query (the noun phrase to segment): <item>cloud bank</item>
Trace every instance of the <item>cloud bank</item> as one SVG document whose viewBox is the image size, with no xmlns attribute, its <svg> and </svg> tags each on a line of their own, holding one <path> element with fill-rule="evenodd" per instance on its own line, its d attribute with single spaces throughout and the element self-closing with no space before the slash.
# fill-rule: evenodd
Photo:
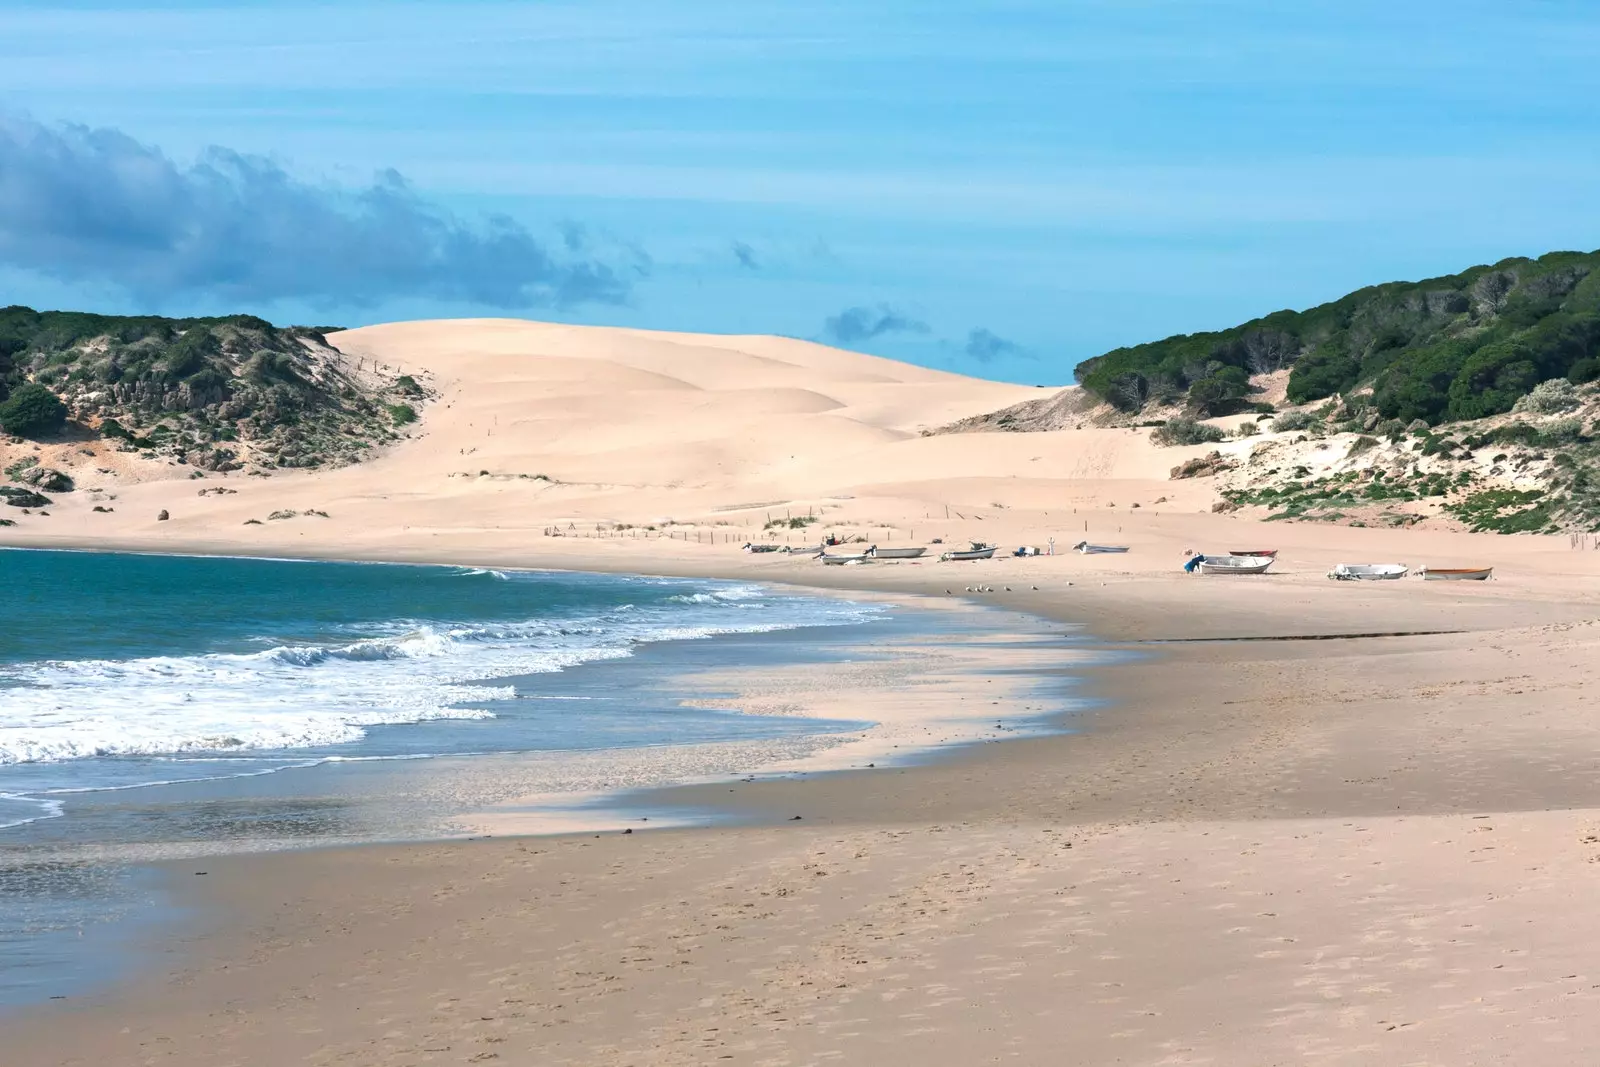
<svg viewBox="0 0 1600 1067">
<path fill-rule="evenodd" d="M 968 357 L 978 362 L 987 364 L 1001 357 L 1022 355 L 1026 353 L 1021 345 L 1000 336 L 985 328 L 980 327 L 970 331 L 963 350 Z"/>
<path fill-rule="evenodd" d="M 871 340 L 888 333 L 901 332 L 928 333 L 928 326 L 897 311 L 887 304 L 880 304 L 875 307 L 853 306 L 825 319 L 823 335 L 836 344 L 849 345 Z"/>
<path fill-rule="evenodd" d="M 306 183 L 265 159 L 214 147 L 188 167 L 114 129 L 44 125 L 27 119 L 0 116 L 0 262 L 66 281 L 110 283 L 155 306 L 175 298 L 208 296 L 251 305 L 293 299 L 317 305 L 367 306 L 398 298 L 422 298 L 508 309 L 621 303 L 628 298 L 630 260 L 616 265 L 593 253 L 581 228 L 569 226 L 555 250 L 505 215 L 469 221 L 422 197 L 393 169 L 382 173 L 367 188 L 348 190 Z"/>
</svg>

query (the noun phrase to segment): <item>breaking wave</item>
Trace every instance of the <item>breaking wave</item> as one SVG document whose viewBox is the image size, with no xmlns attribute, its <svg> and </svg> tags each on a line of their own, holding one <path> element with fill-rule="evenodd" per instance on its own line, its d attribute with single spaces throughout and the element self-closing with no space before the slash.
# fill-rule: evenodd
<svg viewBox="0 0 1600 1067">
<path fill-rule="evenodd" d="M 275 642 L 259 651 L 117 659 L 48 660 L 0 666 L 0 765 L 108 757 L 249 753 L 326 747 L 360 741 L 372 726 L 494 717 L 482 704 L 516 695 L 503 679 L 557 671 L 588 662 L 625 657 L 643 642 L 704 638 L 720 633 L 751 633 L 865 619 L 876 612 L 872 606 L 771 595 L 751 585 L 674 594 L 648 607 L 614 606 L 587 616 L 446 624 L 399 619 L 341 641 Z"/>
</svg>

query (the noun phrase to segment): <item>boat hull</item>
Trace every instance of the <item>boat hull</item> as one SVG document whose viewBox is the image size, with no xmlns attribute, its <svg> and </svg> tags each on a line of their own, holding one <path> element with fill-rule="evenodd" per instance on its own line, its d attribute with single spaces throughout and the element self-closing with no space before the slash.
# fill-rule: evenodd
<svg viewBox="0 0 1600 1067">
<path fill-rule="evenodd" d="M 985 550 L 951 552 L 945 553 L 939 558 L 943 561 L 960 561 L 983 560 L 992 558 L 996 549 L 990 548 Z"/>
<path fill-rule="evenodd" d="M 1202 575 L 1255 575 L 1267 572 L 1274 561 L 1271 557 L 1226 556 L 1203 559 L 1198 563 L 1197 568 Z"/>
<path fill-rule="evenodd" d="M 1271 550 L 1229 550 L 1230 555 L 1238 557 L 1248 557 L 1275 558 L 1279 550 L 1273 549 Z"/>
<path fill-rule="evenodd" d="M 914 548 L 877 548 L 873 554 L 876 559 L 914 559 L 919 558 L 925 554 L 927 550 L 924 546 Z"/>
<path fill-rule="evenodd" d="M 1493 567 L 1488 568 L 1448 568 L 1444 569 L 1424 568 L 1422 574 L 1425 581 L 1483 581 L 1488 579 L 1492 574 Z"/>
<path fill-rule="evenodd" d="M 1329 573 L 1329 577 L 1336 580 L 1359 581 L 1397 580 L 1405 577 L 1408 573 L 1408 568 L 1400 564 L 1339 564 Z"/>
</svg>

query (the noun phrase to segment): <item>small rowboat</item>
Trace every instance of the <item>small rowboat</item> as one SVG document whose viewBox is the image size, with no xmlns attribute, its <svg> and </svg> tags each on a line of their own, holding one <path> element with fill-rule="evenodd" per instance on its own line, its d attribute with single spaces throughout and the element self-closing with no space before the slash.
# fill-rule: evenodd
<svg viewBox="0 0 1600 1067">
<path fill-rule="evenodd" d="M 1409 571 L 1406 565 L 1394 563 L 1370 564 L 1348 564 L 1340 563 L 1329 573 L 1328 578 L 1339 580 L 1397 580 L 1405 577 Z"/>
<path fill-rule="evenodd" d="M 973 542 L 973 547 L 969 550 L 945 552 L 939 557 L 941 561 L 960 561 L 983 560 L 992 558 L 997 548 L 991 545 L 985 545 L 979 542 Z"/>
<path fill-rule="evenodd" d="M 1275 558 L 1278 553 L 1278 549 L 1271 549 L 1269 550 L 1229 550 L 1229 554 L 1234 556 L 1249 557 L 1260 557 Z"/>
<path fill-rule="evenodd" d="M 1102 554 L 1125 553 L 1129 551 L 1128 546 L 1095 545 L 1083 540 L 1072 547 L 1081 554 Z"/>
<path fill-rule="evenodd" d="M 819 553 L 818 557 L 825 565 L 841 565 L 849 563 L 863 563 L 868 561 L 872 558 L 873 548 L 870 547 L 858 553 L 831 555 L 825 552 Z"/>
<path fill-rule="evenodd" d="M 1204 556 L 1199 558 L 1196 564 L 1199 573 L 1206 575 L 1249 575 L 1265 573 L 1274 561 L 1271 557 L 1229 555 L 1225 556 Z"/>
<path fill-rule="evenodd" d="M 1423 567 L 1420 572 L 1425 581 L 1481 581 L 1486 580 L 1492 575 L 1493 567 L 1473 568 L 1435 568 Z"/>
<path fill-rule="evenodd" d="M 868 551 L 874 558 L 882 560 L 887 559 L 913 559 L 920 558 L 928 550 L 924 547 L 886 548 L 875 547 Z"/>
</svg>

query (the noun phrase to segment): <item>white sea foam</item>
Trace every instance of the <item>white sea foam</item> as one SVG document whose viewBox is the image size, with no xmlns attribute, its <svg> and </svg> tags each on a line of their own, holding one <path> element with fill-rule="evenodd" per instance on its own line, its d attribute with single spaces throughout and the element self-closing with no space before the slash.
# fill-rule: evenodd
<svg viewBox="0 0 1600 1067">
<path fill-rule="evenodd" d="M 670 598 L 679 604 L 624 613 L 614 611 L 581 620 L 475 624 L 445 627 L 395 622 L 392 633 L 337 643 L 279 645 L 255 653 L 40 662 L 0 667 L 0 765 L 108 756 L 221 755 L 269 750 L 319 748 L 359 741 L 371 726 L 493 717 L 481 703 L 514 697 L 513 687 L 485 680 L 556 671 L 582 663 L 627 656 L 638 642 L 700 638 L 723 632 L 762 632 L 874 613 L 866 606 L 778 599 L 774 611 L 728 611 L 756 606 L 766 595 L 757 587 L 734 587 Z"/>
<path fill-rule="evenodd" d="M 59 801 L 51 799 L 6 793 L 0 793 L 0 830 L 58 817 L 63 813 L 63 804 Z"/>
</svg>

